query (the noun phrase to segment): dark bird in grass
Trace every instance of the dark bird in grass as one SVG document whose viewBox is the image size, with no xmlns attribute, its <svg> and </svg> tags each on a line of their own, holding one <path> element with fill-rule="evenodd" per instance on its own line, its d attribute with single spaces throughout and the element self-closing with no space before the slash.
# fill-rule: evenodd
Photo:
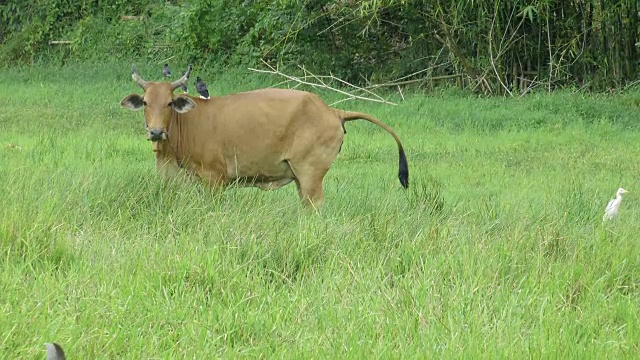
<svg viewBox="0 0 640 360">
<path fill-rule="evenodd" d="M 198 78 L 197 76 L 195 86 L 196 84 L 196 89 L 202 99 L 209 99 L 210 97 L 207 87 L 204 81 L 199 77 Z"/>
<path fill-rule="evenodd" d="M 64 352 L 61 347 L 61 346 L 55 343 L 45 343 L 45 345 L 47 349 L 46 359 L 49 360 L 65 360 L 66 358 Z"/>
<path fill-rule="evenodd" d="M 164 64 L 163 71 L 164 78 L 165 77 L 169 77 L 171 76 L 171 72 L 168 66 L 168 64 Z"/>
<path fill-rule="evenodd" d="M 188 91 L 187 84 L 185 81 L 184 85 L 181 86 L 181 90 L 186 94 L 188 94 Z M 185 74 L 185 72 L 182 72 L 182 76 L 186 75 Z"/>
</svg>

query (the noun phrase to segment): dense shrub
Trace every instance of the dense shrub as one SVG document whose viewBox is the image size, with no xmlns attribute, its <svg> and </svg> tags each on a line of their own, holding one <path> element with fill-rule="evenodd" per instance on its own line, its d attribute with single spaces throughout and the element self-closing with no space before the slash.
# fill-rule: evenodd
<svg viewBox="0 0 640 360">
<path fill-rule="evenodd" d="M 7 0 L 0 3 L 1 60 L 5 63 L 28 63 L 42 58 L 63 57 L 85 60 L 113 58 L 140 58 L 158 62 L 169 58 L 182 62 L 193 61 L 210 66 L 259 64 L 261 60 L 292 70 L 302 66 L 322 74 L 332 73 L 354 83 L 381 82 L 400 79 L 423 86 L 430 86 L 439 80 L 456 81 L 459 85 L 488 93 L 526 92 L 532 86 L 557 87 L 571 85 L 597 89 L 620 86 L 635 80 L 640 66 L 640 56 L 636 48 L 639 30 L 637 0 L 617 0 L 613 2 L 548 0 L 496 2 L 487 0 L 473 1 L 455 1 L 426 0 L 413 2 L 368 0 L 362 1 L 341 0 L 325 1 L 178 0 L 168 1 L 137 0 L 95 1 L 79 0 L 24 1 Z M 58 39 L 70 40 L 74 43 L 60 52 L 48 42 Z M 122 20 L 123 15 L 136 16 L 135 20 Z"/>
</svg>

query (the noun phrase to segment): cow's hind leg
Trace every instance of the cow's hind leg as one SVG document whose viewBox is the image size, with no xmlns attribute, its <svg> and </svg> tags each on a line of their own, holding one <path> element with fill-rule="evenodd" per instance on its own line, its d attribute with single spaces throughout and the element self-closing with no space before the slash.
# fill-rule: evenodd
<svg viewBox="0 0 640 360">
<path fill-rule="evenodd" d="M 296 179 L 296 184 L 298 192 L 300 199 L 305 207 L 318 208 L 322 206 L 324 202 L 324 196 L 322 184 L 322 178 L 303 177 L 302 179 Z"/>
<path fill-rule="evenodd" d="M 307 141 L 298 143 L 292 147 L 291 157 L 288 161 L 289 165 L 295 176 L 296 183 L 301 200 L 305 206 L 317 208 L 324 203 L 323 180 L 331 165 L 337 156 L 344 138 L 343 128 L 337 125 L 333 130 L 329 130 L 322 136 L 318 137 L 316 133 L 308 134 Z M 310 138 L 315 138 L 315 141 L 309 141 Z"/>
<path fill-rule="evenodd" d="M 296 163 L 290 160 L 290 165 L 296 177 L 295 181 L 300 198 L 304 206 L 308 207 L 319 208 L 324 203 L 323 183 L 323 179 L 329 168 L 329 164 L 316 166 L 320 164 L 311 165 L 314 163 L 310 162 Z"/>
</svg>

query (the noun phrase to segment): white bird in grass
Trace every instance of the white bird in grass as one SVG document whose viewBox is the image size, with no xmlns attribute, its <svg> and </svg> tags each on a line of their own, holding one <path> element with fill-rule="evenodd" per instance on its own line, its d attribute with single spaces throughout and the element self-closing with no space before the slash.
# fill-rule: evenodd
<svg viewBox="0 0 640 360">
<path fill-rule="evenodd" d="M 623 188 L 619 188 L 616 193 L 616 197 L 614 199 L 610 200 L 605 209 L 603 217 L 603 222 L 607 220 L 613 220 L 618 214 L 622 200 L 622 194 L 629 192 Z"/>
</svg>

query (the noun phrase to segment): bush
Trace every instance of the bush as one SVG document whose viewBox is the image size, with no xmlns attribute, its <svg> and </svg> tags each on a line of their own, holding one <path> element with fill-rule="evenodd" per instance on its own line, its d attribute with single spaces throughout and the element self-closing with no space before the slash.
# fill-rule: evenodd
<svg viewBox="0 0 640 360">
<path fill-rule="evenodd" d="M 529 92 L 529 86 L 544 85 L 548 87 L 576 86 L 594 89 L 621 86 L 636 79 L 640 64 L 640 53 L 636 48 L 639 38 L 640 21 L 637 2 L 625 2 L 625 6 L 610 6 L 603 2 L 570 2 L 555 0 L 513 1 L 502 4 L 487 0 L 476 1 L 472 7 L 463 2 L 423 1 L 326 1 L 176 0 L 159 2 L 150 0 L 117 0 L 109 2 L 88 2 L 84 0 L 56 0 L 37 2 L 7 0 L 0 8 L 2 44 L 0 59 L 7 63 L 29 63 L 38 58 L 70 56 L 82 60 L 102 60 L 106 57 L 143 59 L 150 62 L 159 62 L 170 58 L 182 63 L 191 62 L 204 66 L 257 65 L 262 60 L 294 72 L 300 65 L 320 74 L 331 73 L 353 83 L 383 82 L 398 79 L 414 79 L 419 86 L 432 86 L 434 77 L 444 80 L 455 78 L 456 84 L 494 94 Z M 53 51 L 48 41 L 62 39 L 74 41 L 70 51 Z M 137 21 L 122 21 L 121 15 L 141 16 Z"/>
</svg>

